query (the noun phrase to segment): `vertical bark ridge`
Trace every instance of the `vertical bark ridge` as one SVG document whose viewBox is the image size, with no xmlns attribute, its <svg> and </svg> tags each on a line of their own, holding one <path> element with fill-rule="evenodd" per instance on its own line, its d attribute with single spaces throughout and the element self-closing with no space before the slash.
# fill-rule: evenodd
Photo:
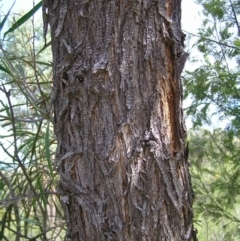
<svg viewBox="0 0 240 241">
<path fill-rule="evenodd" d="M 182 88 L 180 78 L 186 55 L 183 50 L 183 45 L 180 21 L 181 17 L 180 1 L 120 0 L 67 0 L 55 1 L 45 0 L 50 20 L 53 50 L 54 72 L 52 99 L 54 107 L 55 131 L 58 142 L 56 157 L 60 178 L 59 188 L 68 226 L 68 236 L 73 240 L 190 240 L 192 229 L 192 191 L 185 152 L 184 142 L 186 134 L 182 111 Z"/>
</svg>

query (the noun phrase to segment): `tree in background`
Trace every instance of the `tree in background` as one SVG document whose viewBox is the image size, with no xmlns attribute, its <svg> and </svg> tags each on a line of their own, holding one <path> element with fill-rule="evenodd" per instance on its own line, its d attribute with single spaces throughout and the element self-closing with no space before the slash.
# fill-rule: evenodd
<svg viewBox="0 0 240 241">
<path fill-rule="evenodd" d="M 239 101 L 240 97 L 239 84 L 239 59 L 240 47 L 239 40 L 240 30 L 238 21 L 240 10 L 240 5 L 239 1 L 207 1 L 199 1 L 203 8 L 204 19 L 202 28 L 199 29 L 199 35 L 196 45 L 203 57 L 201 61 L 197 61 L 193 56 L 192 60 L 200 65 L 193 71 L 187 71 L 184 79 L 185 98 L 192 98 L 192 103 L 187 110 L 187 114 L 191 116 L 195 127 L 206 127 L 206 124 L 212 125 L 212 113 L 219 122 L 223 121 L 228 124 L 225 129 L 217 129 L 209 131 L 196 129 L 190 136 L 190 160 L 192 164 L 192 168 L 193 186 L 196 197 L 194 206 L 195 216 L 198 221 L 196 226 L 199 230 L 199 238 L 203 240 L 239 240 L 239 197 L 238 193 L 239 173 L 239 134 L 240 129 L 239 120 Z"/>
<path fill-rule="evenodd" d="M 239 205 L 240 201 L 239 194 L 240 173 L 239 160 L 239 149 L 240 141 L 238 137 L 230 138 L 228 132 L 221 129 L 217 129 L 210 131 L 201 129 L 190 132 L 190 156 L 192 180 L 194 192 L 196 196 L 194 203 L 194 211 L 196 223 L 195 226 L 198 230 L 198 239 L 207 241 L 214 240 L 218 241 L 223 240 L 236 241 L 240 239 L 239 216 Z"/>
<path fill-rule="evenodd" d="M 51 28 L 53 59 L 53 86 L 52 99 L 54 106 L 54 126 L 58 144 L 56 155 L 60 177 L 59 189 L 68 227 L 68 236 L 74 240 L 191 240 L 193 234 L 192 217 L 192 190 L 188 171 L 187 154 L 185 147 L 185 137 L 186 133 L 182 112 L 182 87 L 180 77 L 187 55 L 183 50 L 183 36 L 180 25 L 181 15 L 180 1 L 139 1 L 119 0 L 103 1 L 99 0 L 81 1 L 55 1 L 45 0 L 43 5 L 45 26 L 50 23 Z"/>
<path fill-rule="evenodd" d="M 187 71 L 185 83 L 185 97 L 191 96 L 193 100 L 191 106 L 187 111 L 187 115 L 191 115 L 194 125 L 201 125 L 205 123 L 210 124 L 210 119 L 208 113 L 217 114 L 220 120 L 228 120 L 229 124 L 229 130 L 233 131 L 237 133 L 240 130 L 239 125 L 239 105 L 238 105 L 240 97 L 239 92 L 239 65 L 240 43 L 239 37 L 240 30 L 237 18 L 240 11 L 240 6 L 238 1 L 218 1 L 214 0 L 210 1 L 198 1 L 204 8 L 203 14 L 205 17 L 202 28 L 199 31 L 199 37 L 196 46 L 203 57 L 202 61 L 198 62 L 200 67 L 197 68 L 193 71 Z M 196 58 L 192 57 L 192 61 L 197 62 Z"/>
</svg>

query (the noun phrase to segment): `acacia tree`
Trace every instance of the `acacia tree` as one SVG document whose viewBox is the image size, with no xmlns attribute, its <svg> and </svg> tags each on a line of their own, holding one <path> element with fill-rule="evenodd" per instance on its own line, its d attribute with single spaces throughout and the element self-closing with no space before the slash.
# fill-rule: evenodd
<svg viewBox="0 0 240 241">
<path fill-rule="evenodd" d="M 239 0 L 224 1 L 212 0 L 199 0 L 198 2 L 203 8 L 203 16 L 204 20 L 201 27 L 198 32 L 196 45 L 202 58 L 192 58 L 193 62 L 198 63 L 198 67 L 191 71 L 187 71 L 185 76 L 185 90 L 184 94 L 186 98 L 191 97 L 192 101 L 191 105 L 187 110 L 187 114 L 191 116 L 194 126 L 201 126 L 204 124 L 211 124 L 211 119 L 208 113 L 213 113 L 219 121 L 226 120 L 229 124 L 227 129 L 235 135 L 239 135 L 240 126 L 239 123 L 239 102 L 240 98 L 239 91 L 239 66 L 240 44 L 239 35 L 240 37 L 240 29 L 238 20 L 240 13 Z"/>
<path fill-rule="evenodd" d="M 240 54 L 240 43 L 239 39 L 240 33 L 239 21 L 240 11 L 240 5 L 238 0 L 223 1 L 215 0 L 197 0 L 203 9 L 202 14 L 203 21 L 201 27 L 198 31 L 197 40 L 195 44 L 199 51 L 197 59 L 192 58 L 193 62 L 198 64 L 194 70 L 186 72 L 184 84 L 185 84 L 185 98 L 191 97 L 192 102 L 187 110 L 187 114 L 192 118 L 194 129 L 194 134 L 190 136 L 191 150 L 190 155 L 192 166 L 193 187 L 197 198 L 194 207 L 196 218 L 201 225 L 199 225 L 199 238 L 205 240 L 224 240 L 239 240 L 240 234 L 238 215 L 239 209 L 238 191 L 239 175 L 239 154 L 240 114 L 239 110 L 240 94 L 239 84 L 240 84 L 239 58 Z M 210 125 L 210 131 L 194 128 L 196 127 L 206 128 L 206 124 Z M 225 126 L 227 127 L 223 129 L 216 128 Z M 202 58 L 198 57 L 202 54 Z"/>
<path fill-rule="evenodd" d="M 193 235 L 192 216 L 192 191 L 188 169 L 185 141 L 186 132 L 182 112 L 182 89 L 180 77 L 187 55 L 183 49 L 184 36 L 181 31 L 181 1 L 103 0 L 67 0 L 57 1 L 45 0 L 43 6 L 45 31 L 49 22 L 51 29 L 53 60 L 53 82 L 52 101 L 54 109 L 54 126 L 58 145 L 56 153 L 56 159 L 60 176 L 59 189 L 68 227 L 68 237 L 73 240 L 190 240 Z"/>
</svg>

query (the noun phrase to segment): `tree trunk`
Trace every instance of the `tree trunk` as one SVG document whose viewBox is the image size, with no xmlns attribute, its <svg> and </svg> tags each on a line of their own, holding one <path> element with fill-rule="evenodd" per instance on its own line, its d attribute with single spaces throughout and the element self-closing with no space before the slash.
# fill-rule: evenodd
<svg viewBox="0 0 240 241">
<path fill-rule="evenodd" d="M 52 99 L 54 107 L 54 126 L 58 145 L 56 153 L 56 159 L 60 176 L 59 189 L 67 223 L 67 234 L 72 241 L 104 240 L 125 241 L 152 240 L 190 240 L 192 235 L 192 192 L 185 148 L 185 138 L 186 134 L 182 111 L 182 89 L 180 77 L 187 55 L 183 50 L 184 37 L 181 31 L 181 1 L 173 0 L 158 1 L 150 0 L 45 0 L 43 7 L 46 15 L 45 24 L 49 21 L 51 29 L 54 73 Z"/>
</svg>

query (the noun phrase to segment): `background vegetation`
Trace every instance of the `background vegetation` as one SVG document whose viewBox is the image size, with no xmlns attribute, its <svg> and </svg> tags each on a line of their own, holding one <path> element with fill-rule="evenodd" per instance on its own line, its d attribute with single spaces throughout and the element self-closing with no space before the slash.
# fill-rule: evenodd
<svg viewBox="0 0 240 241">
<path fill-rule="evenodd" d="M 0 28 L 1 37 L 0 42 L 0 151 L 1 155 L 0 164 L 0 240 L 63 240 L 65 235 L 63 215 L 59 203 L 58 192 L 55 188 L 57 180 L 56 171 L 54 164 L 54 151 L 56 147 L 51 120 L 52 113 L 51 106 L 51 85 L 52 71 L 50 43 L 49 37 L 45 40 L 43 36 L 43 27 L 41 21 L 37 22 L 34 13 L 41 8 L 42 1 L 29 12 L 16 15 L 9 10 L 8 14 L 1 17 Z M 240 182 L 239 178 L 240 174 L 239 158 L 240 154 L 240 109 L 239 105 L 240 93 L 239 89 L 240 41 L 240 29 L 238 20 L 240 13 L 240 0 L 199 0 L 198 2 L 203 8 L 203 20 L 202 27 L 198 30 L 197 41 L 191 47 L 199 49 L 198 55 L 191 56 L 190 60 L 198 67 L 191 71 L 186 70 L 184 76 L 184 98 L 192 103 L 186 110 L 186 115 L 191 118 L 193 125 L 188 137 L 190 150 L 189 161 L 191 165 L 192 182 L 195 194 L 194 210 L 195 216 L 195 227 L 198 231 L 198 240 L 240 240 L 240 202 L 239 198 Z M 190 38 L 192 33 L 187 33 Z"/>
<path fill-rule="evenodd" d="M 192 47 L 198 49 L 198 56 L 191 56 L 191 60 L 194 65 L 199 66 L 192 71 L 186 70 L 184 78 L 184 96 L 187 101 L 191 100 L 191 104 L 186 110 L 187 116 L 191 118 L 193 125 L 193 129 L 189 131 L 189 138 L 191 171 L 193 187 L 195 194 L 194 210 L 195 216 L 195 226 L 198 230 L 198 236 L 199 240 L 217 240 L 215 241 L 228 240 L 240 240 L 240 199 L 239 194 L 240 168 L 239 164 L 240 124 L 240 107 L 239 103 L 240 97 L 239 81 L 240 47 L 240 26 L 238 21 L 240 14 L 240 1 L 236 0 L 197 0 L 203 9 L 202 16 L 203 20 L 201 28 L 198 31 L 197 40 Z"/>
<path fill-rule="evenodd" d="M 55 189 L 56 183 L 56 172 L 54 164 L 54 152 L 56 145 L 50 118 L 51 116 L 50 97 L 52 73 L 51 54 L 51 50 L 45 42 L 43 35 L 43 30 L 42 21 L 36 22 L 34 12 L 41 8 L 41 1 L 29 13 L 13 14 L 10 12 L 1 19 L 0 30 L 6 29 L 0 41 L 0 122 L 1 126 L 0 137 L 0 150 L 1 154 L 0 167 L 0 203 L 1 207 L 0 212 L 0 240 L 63 240 L 65 234 L 63 216 L 59 201 L 58 194 Z"/>
</svg>

